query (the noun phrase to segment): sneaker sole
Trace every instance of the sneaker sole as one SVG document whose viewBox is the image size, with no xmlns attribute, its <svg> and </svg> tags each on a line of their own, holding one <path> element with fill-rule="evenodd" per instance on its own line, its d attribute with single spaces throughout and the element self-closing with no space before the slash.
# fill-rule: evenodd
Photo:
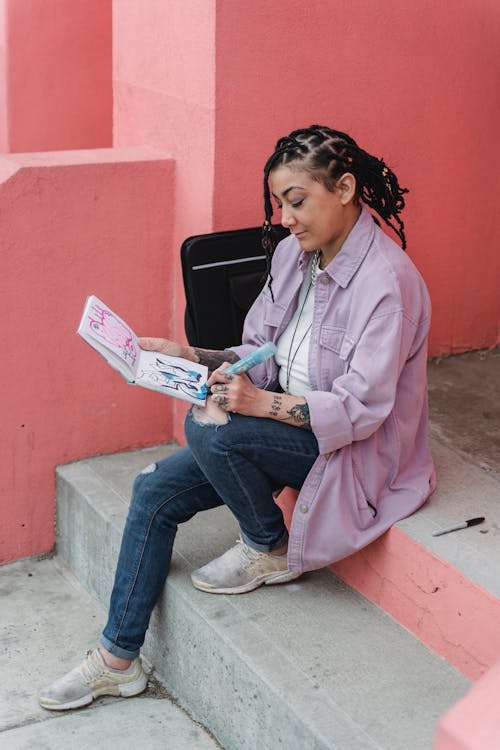
<svg viewBox="0 0 500 750">
<path fill-rule="evenodd" d="M 207 593 L 218 594 L 237 594 L 246 593 L 254 590 L 263 585 L 272 585 L 290 582 L 298 577 L 302 574 L 290 571 L 266 574 L 238 587 L 218 587 L 192 577 L 191 575 L 191 580 L 194 587 Z"/>
<path fill-rule="evenodd" d="M 47 710 L 58 711 L 62 711 L 80 708 L 91 703 L 97 698 L 103 696 L 110 696 L 127 698 L 141 694 L 146 689 L 148 681 L 148 676 L 144 674 L 138 679 L 133 682 L 115 686 L 115 692 L 110 692 L 110 689 L 102 691 L 95 691 L 76 700 L 64 703 L 58 703 L 54 702 L 49 699 L 39 698 L 39 702 L 40 706 Z"/>
</svg>

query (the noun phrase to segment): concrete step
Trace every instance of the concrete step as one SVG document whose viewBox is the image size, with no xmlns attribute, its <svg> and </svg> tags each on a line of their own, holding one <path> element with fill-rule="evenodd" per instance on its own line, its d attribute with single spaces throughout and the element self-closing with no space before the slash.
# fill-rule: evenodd
<svg viewBox="0 0 500 750">
<path fill-rule="evenodd" d="M 469 681 L 381 610 L 328 571 L 317 571 L 285 586 L 265 587 L 243 597 L 210 596 L 192 588 L 188 573 L 232 546 L 238 532 L 230 513 L 222 508 L 199 515 L 180 529 L 176 542 L 171 573 L 154 614 L 144 653 L 154 663 L 157 674 L 174 698 L 200 723 L 207 726 L 226 750 L 273 749 L 299 750 L 430 750 L 438 717 L 468 690 Z M 58 499 L 57 503 L 58 553 L 93 595 L 107 604 L 133 477 L 142 467 L 176 449 L 174 445 L 90 459 L 57 468 Z M 97 627 L 91 646 L 100 633 Z"/>
<path fill-rule="evenodd" d="M 482 467 L 464 453 L 453 448 L 444 440 L 438 425 L 433 423 L 431 444 L 438 477 L 438 487 L 430 499 L 417 513 L 395 525 L 388 533 L 361 552 L 337 564 L 333 569 L 345 581 L 381 607 L 472 680 L 478 679 L 498 660 L 500 653 L 500 580 L 497 573 L 500 568 L 500 474 Z M 481 525 L 437 537 L 432 536 L 433 531 L 477 516 L 485 516 L 485 522 Z"/>
<path fill-rule="evenodd" d="M 216 750 L 219 746 L 211 736 L 170 699 L 162 686 L 153 678 L 145 693 L 135 699 L 123 700 L 110 697 L 101 698 L 92 706 L 64 714 L 45 711 L 38 704 L 36 695 L 39 689 L 78 663 L 95 641 L 98 624 L 104 618 L 105 610 L 56 559 L 30 559 L 0 567 L 0 675 L 0 747 L 4 750 L 59 750 L 67 746 L 77 750 L 108 750 L 114 747 L 130 750 L 145 748 L 154 750 Z"/>
</svg>

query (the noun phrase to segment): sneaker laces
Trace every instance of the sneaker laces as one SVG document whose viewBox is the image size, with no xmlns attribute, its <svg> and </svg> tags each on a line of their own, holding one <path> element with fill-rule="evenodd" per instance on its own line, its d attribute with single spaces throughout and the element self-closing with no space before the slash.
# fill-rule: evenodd
<svg viewBox="0 0 500 750">
<path fill-rule="evenodd" d="M 243 563 L 249 563 L 253 562 L 259 558 L 261 553 L 257 550 L 253 548 L 246 544 L 240 536 L 236 541 L 238 551 L 238 555 Z"/>
<path fill-rule="evenodd" d="M 86 655 L 86 659 L 80 664 L 80 671 L 85 684 L 90 684 L 106 672 L 106 665 L 100 666 L 92 657 L 93 651 L 89 650 Z"/>
<path fill-rule="evenodd" d="M 236 540 L 236 547 L 237 553 L 240 560 L 246 570 L 248 565 L 250 569 L 254 569 L 253 563 L 265 561 L 270 558 L 275 565 L 278 560 L 282 559 L 285 556 L 275 556 L 268 552 L 259 551 L 245 543 L 241 537 Z"/>
</svg>

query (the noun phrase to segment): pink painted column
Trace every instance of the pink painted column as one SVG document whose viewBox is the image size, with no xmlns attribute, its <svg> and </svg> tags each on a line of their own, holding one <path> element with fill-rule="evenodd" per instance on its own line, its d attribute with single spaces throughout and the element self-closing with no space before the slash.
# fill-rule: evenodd
<svg viewBox="0 0 500 750">
<path fill-rule="evenodd" d="M 113 0 L 113 56 L 114 146 L 134 146 L 146 143 L 174 157 L 176 164 L 176 193 L 172 201 L 164 205 L 163 214 L 173 233 L 173 250 L 168 260 L 172 287 L 169 310 L 172 335 L 184 340 L 184 314 L 185 302 L 182 284 L 179 252 L 182 241 L 189 236 L 213 231 L 214 146 L 216 113 L 215 88 L 215 27 L 217 3 L 198 0 L 148 0 L 147 5 L 142 0 Z M 175 436 L 183 441 L 183 420 L 186 408 L 182 401 L 175 404 Z"/>
</svg>

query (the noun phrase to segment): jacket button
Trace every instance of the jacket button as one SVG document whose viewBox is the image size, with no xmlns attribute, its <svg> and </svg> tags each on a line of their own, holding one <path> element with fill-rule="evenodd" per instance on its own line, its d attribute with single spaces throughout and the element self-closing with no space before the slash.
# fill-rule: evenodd
<svg viewBox="0 0 500 750">
<path fill-rule="evenodd" d="M 329 278 L 327 274 L 323 274 L 320 279 L 322 284 L 325 285 L 329 284 Z"/>
<path fill-rule="evenodd" d="M 308 506 L 305 504 L 301 504 L 299 507 L 300 512 L 303 513 L 307 513 L 308 511 Z"/>
</svg>

